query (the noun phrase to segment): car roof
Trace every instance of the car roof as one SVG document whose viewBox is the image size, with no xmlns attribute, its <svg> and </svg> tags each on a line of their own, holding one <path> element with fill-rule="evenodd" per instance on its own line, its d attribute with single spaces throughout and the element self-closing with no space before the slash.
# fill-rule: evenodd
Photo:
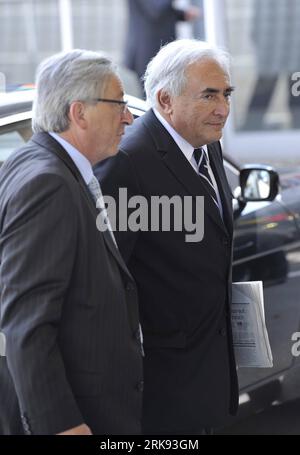
<svg viewBox="0 0 300 455">
<path fill-rule="evenodd" d="M 34 90 L 27 90 L 25 91 L 21 91 L 2 93 L 0 99 L 0 118 L 8 116 L 17 114 L 22 112 L 31 111 L 32 107 L 32 103 L 34 95 Z"/>
<path fill-rule="evenodd" d="M 21 90 L 12 92 L 2 93 L 0 99 L 0 118 L 2 118 L 24 112 L 28 111 L 32 112 L 32 105 L 35 94 L 35 90 Z M 126 95 L 126 99 L 128 100 L 128 106 L 133 110 L 139 115 L 147 110 L 147 105 L 145 101 L 138 98 L 130 95 Z"/>
<path fill-rule="evenodd" d="M 32 115 L 32 105 L 35 94 L 35 89 L 27 89 L 25 90 L 19 90 L 11 92 L 2 93 L 0 99 L 0 127 L 6 127 L 10 128 L 12 125 L 25 120 L 31 121 Z M 142 115 L 148 108 L 146 101 L 131 95 L 126 95 L 125 97 L 128 101 L 128 106 L 135 117 Z M 227 156 L 225 157 L 228 164 L 237 169 L 239 168 L 239 164 Z"/>
</svg>

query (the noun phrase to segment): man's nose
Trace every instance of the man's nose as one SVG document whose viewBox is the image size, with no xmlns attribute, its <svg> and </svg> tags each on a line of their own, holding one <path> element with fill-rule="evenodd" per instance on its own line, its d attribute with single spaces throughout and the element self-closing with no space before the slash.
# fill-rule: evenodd
<svg viewBox="0 0 300 455">
<path fill-rule="evenodd" d="M 229 113 L 230 107 L 227 99 L 223 99 L 219 101 L 214 111 L 215 115 L 218 115 L 223 117 L 227 117 Z"/>
<path fill-rule="evenodd" d="M 132 124 L 134 119 L 132 114 L 127 106 L 126 107 L 126 108 L 122 116 L 122 122 L 127 124 L 130 125 Z"/>
</svg>

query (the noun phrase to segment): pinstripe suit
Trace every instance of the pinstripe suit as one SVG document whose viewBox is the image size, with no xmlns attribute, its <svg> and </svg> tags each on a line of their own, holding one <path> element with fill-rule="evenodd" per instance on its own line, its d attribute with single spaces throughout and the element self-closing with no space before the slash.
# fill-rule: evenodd
<svg viewBox="0 0 300 455">
<path fill-rule="evenodd" d="M 97 212 L 91 196 L 76 166 L 60 145 L 46 133 L 39 133 L 24 147 L 11 156 L 0 170 L 0 230 L 1 331 L 6 335 L 6 357 L 0 357 L 0 432 L 7 434 L 17 433 L 50 434 L 60 432 L 85 422 L 95 434 L 135 434 L 140 432 L 142 362 L 138 326 L 137 294 L 134 282 L 109 234 L 99 232 L 96 227 Z"/>
</svg>

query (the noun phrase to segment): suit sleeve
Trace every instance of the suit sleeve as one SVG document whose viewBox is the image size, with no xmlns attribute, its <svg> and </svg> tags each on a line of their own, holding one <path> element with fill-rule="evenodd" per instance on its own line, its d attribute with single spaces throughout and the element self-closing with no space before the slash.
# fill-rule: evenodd
<svg viewBox="0 0 300 455">
<path fill-rule="evenodd" d="M 53 434 L 83 423 L 82 417 L 76 403 L 66 377 L 64 363 L 58 344 L 61 317 L 64 307 L 64 301 L 73 267 L 76 250 L 77 224 L 77 213 L 68 188 L 59 176 L 42 174 L 30 181 L 11 197 L 7 204 L 2 233 L 0 280 L 1 284 L 2 320 L 2 329 L 6 337 L 6 351 L 8 367 L 17 393 L 22 419 L 34 434 Z"/>
<path fill-rule="evenodd" d="M 121 193 L 126 194 L 127 198 L 127 202 L 133 196 L 142 194 L 135 171 L 130 158 L 126 152 L 121 150 L 115 157 L 109 159 L 102 163 L 100 163 L 94 168 L 94 172 L 100 183 L 103 194 L 106 195 L 112 196 L 116 202 L 116 226 L 115 237 L 122 256 L 126 263 L 130 260 L 135 244 L 137 241 L 139 236 L 139 232 L 134 232 L 128 229 L 124 230 L 118 229 L 120 219 L 126 210 L 126 216 L 122 217 L 127 220 L 132 210 L 126 209 L 123 203 L 120 207 L 119 201 L 122 201 Z"/>
<path fill-rule="evenodd" d="M 173 0 L 136 0 L 136 7 L 140 9 L 147 18 L 152 21 L 156 21 L 161 20 L 164 16 L 168 17 L 167 16 L 173 13 L 178 21 L 185 21 L 185 15 L 184 11 L 176 8 L 173 8 L 172 3 L 173 5 Z"/>
</svg>

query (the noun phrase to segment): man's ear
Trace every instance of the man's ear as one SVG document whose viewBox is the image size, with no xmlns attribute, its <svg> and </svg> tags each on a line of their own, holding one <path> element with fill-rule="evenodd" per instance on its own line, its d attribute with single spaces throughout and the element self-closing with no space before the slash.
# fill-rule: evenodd
<svg viewBox="0 0 300 455">
<path fill-rule="evenodd" d="M 164 89 L 160 89 L 157 94 L 157 100 L 160 107 L 164 113 L 170 115 L 172 112 L 172 99 L 168 92 L 167 93 Z"/>
<path fill-rule="evenodd" d="M 87 125 L 86 112 L 86 107 L 83 102 L 77 101 L 73 101 L 75 102 L 71 103 L 68 116 L 69 116 L 70 121 L 74 123 L 78 126 L 83 129 L 86 129 Z"/>
</svg>

